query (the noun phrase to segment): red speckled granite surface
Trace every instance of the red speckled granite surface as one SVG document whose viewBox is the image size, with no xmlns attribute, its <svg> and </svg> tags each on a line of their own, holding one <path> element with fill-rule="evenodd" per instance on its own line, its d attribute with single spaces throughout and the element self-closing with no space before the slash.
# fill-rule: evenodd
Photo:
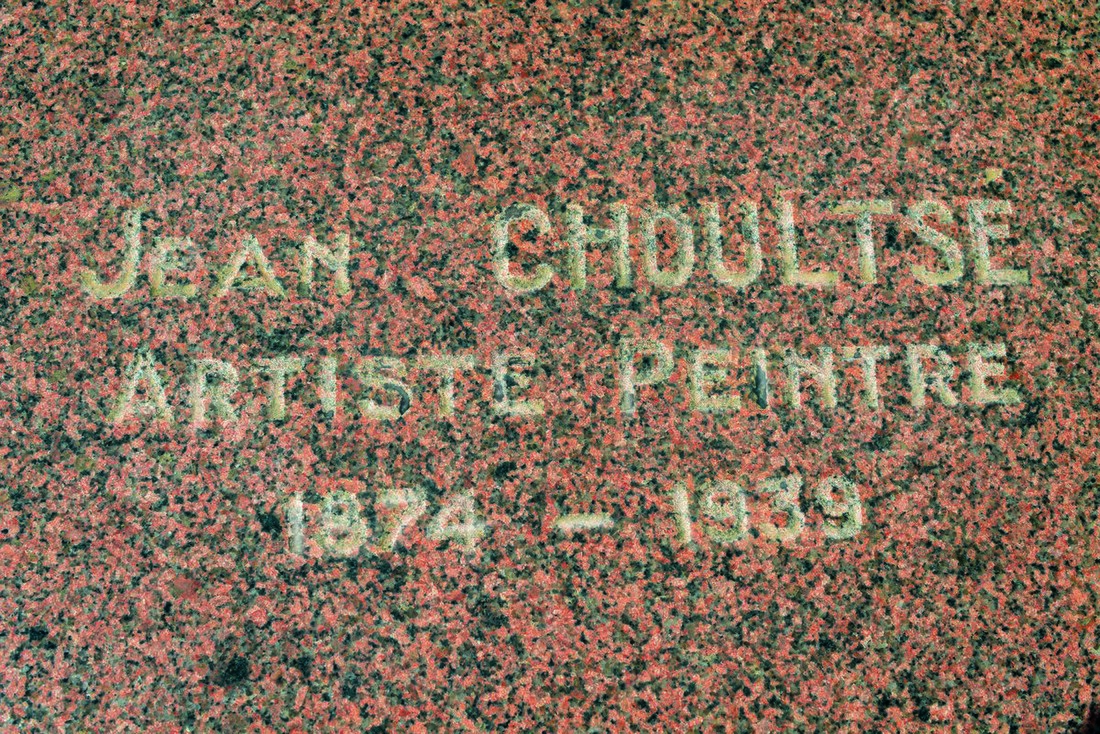
<svg viewBox="0 0 1100 734">
<path fill-rule="evenodd" d="M 4 3 L 0 13 L 0 727 L 7 731 L 604 731 L 647 730 L 1058 731 L 1080 726 L 1097 694 L 1098 319 L 1097 246 L 1100 22 L 1094 2 L 452 2 Z M 642 218 L 651 207 L 679 208 L 694 238 L 695 266 L 685 283 L 662 288 L 645 270 Z M 582 206 L 589 228 L 610 228 L 616 202 L 627 210 L 631 284 L 617 283 L 609 244 L 588 245 L 584 289 L 568 278 L 568 205 Z M 708 270 L 704 202 L 716 203 L 729 268 L 744 271 L 739 204 L 758 202 L 762 272 L 744 288 L 720 284 Z M 953 222 L 933 225 L 961 246 L 963 271 L 947 286 L 921 283 L 912 266 L 946 267 L 905 216 L 918 201 L 941 201 Z M 623 402 L 619 348 L 628 339 L 654 339 L 672 349 L 671 375 Z M 741 396 L 740 410 L 700 412 L 690 390 L 695 354 L 729 348 L 730 377 L 709 389 Z M 955 405 L 934 390 L 916 406 L 905 350 L 919 343 L 942 349 Z M 1027 271 L 1028 282 L 1002 285 L 983 278 L 972 204 L 1003 200 L 991 267 Z M 800 267 L 838 273 L 832 289 L 785 283 L 780 248 L 783 201 L 791 202 Z M 844 200 L 889 202 L 893 213 L 871 217 L 877 275 L 867 283 L 858 257 L 856 217 L 832 212 Z M 319 260 L 311 290 L 301 286 L 302 241 L 332 249 L 341 231 L 350 235 L 346 293 Z M 795 408 L 784 349 L 816 364 L 823 346 L 834 354 L 836 404 L 808 372 Z M 154 281 L 157 237 L 193 240 L 167 283 L 195 286 L 190 298 L 169 298 Z M 510 266 L 494 271 L 493 221 L 532 206 L 549 222 L 543 236 L 519 222 L 507 231 Z M 1019 398 L 983 405 L 969 345 L 1005 347 L 990 389 Z M 141 251 L 131 288 L 102 299 L 83 285 L 118 278 L 135 217 Z M 866 403 L 861 365 L 844 348 L 883 344 L 878 409 Z M 441 373 L 422 360 L 449 353 L 471 360 L 454 380 L 454 415 L 445 415 Z M 285 415 L 270 407 L 271 357 L 302 359 L 286 376 Z M 545 263 L 556 273 L 542 289 L 518 293 L 500 281 Z M 658 269 L 676 268 L 674 227 L 656 224 Z M 503 397 L 542 402 L 541 414 L 502 415 Z M 503 351 L 532 357 L 495 380 L 492 356 Z M 855 497 L 818 490 L 829 476 L 850 480 Z M 770 400 L 762 399 L 753 350 L 763 350 Z M 574 513 L 599 513 L 570 533 L 558 521 Z M 369 372 L 369 357 L 394 359 L 399 371 Z M 258 275 L 251 235 L 270 268 L 266 285 Z M 143 376 L 131 412 L 123 398 L 133 376 Z M 782 479 L 794 505 L 770 505 Z M 660 359 L 638 360 L 638 375 L 654 374 Z M 745 489 L 715 498 L 718 479 Z"/>
</svg>

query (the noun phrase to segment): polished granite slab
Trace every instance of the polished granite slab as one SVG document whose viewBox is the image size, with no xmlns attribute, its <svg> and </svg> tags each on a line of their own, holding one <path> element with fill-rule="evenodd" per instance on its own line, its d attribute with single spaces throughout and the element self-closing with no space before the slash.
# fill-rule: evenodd
<svg viewBox="0 0 1100 734">
<path fill-rule="evenodd" d="M 0 10 L 0 721 L 3 731 L 1075 731 L 1097 726 L 1098 289 L 1098 8 L 1089 2 L 721 3 L 685 2 L 401 2 L 9 4 Z"/>
</svg>

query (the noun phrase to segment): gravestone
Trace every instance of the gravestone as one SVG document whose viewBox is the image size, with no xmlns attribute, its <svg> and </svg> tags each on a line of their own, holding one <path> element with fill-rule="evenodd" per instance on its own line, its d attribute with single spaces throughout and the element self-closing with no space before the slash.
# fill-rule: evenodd
<svg viewBox="0 0 1100 734">
<path fill-rule="evenodd" d="M 802 3 L 413 1 L 12 5 L 0 11 L 3 80 L 0 91 L 0 503 L 0 725 L 11 731 L 712 731 L 1071 731 L 1088 724 L 1098 680 L 1098 222 L 1098 9 L 1089 3 Z"/>
</svg>

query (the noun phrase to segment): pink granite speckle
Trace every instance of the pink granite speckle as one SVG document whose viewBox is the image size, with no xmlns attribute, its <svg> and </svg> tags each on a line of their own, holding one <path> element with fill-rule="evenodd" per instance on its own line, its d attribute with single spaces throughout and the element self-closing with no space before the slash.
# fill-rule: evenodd
<svg viewBox="0 0 1100 734">
<path fill-rule="evenodd" d="M 1084 722 L 1097 690 L 1099 295 L 1097 283 L 1100 24 L 1095 3 L 949 0 L 877 3 L 531 2 L 404 2 L 10 3 L 0 10 L 0 724 L 6 731 L 921 730 L 1058 731 Z M 727 478 L 748 487 L 754 519 L 768 510 L 752 489 L 768 479 L 799 474 L 807 527 L 798 543 L 776 543 L 754 532 L 730 546 L 709 539 L 694 503 L 696 544 L 680 543 L 671 487 Z M 875 220 L 878 282 L 861 283 L 852 219 L 827 214 L 842 199 L 888 199 L 900 208 L 925 197 L 946 201 L 956 220 L 940 229 L 967 245 L 965 277 L 950 287 L 923 286 L 909 269 L 936 256 L 894 216 Z M 735 350 L 737 384 L 748 383 L 750 348 L 769 348 L 775 405 L 716 416 L 691 411 L 687 358 L 701 346 Z M 680 206 L 694 224 L 699 261 L 684 287 L 659 290 L 640 273 L 639 213 L 652 205 Z M 630 207 L 634 287 L 616 290 L 610 250 L 591 248 L 586 291 L 571 290 L 565 275 L 566 204 L 584 206 L 593 227 L 609 227 L 613 202 Z M 745 290 L 720 287 L 705 269 L 700 202 L 716 201 L 734 265 L 739 201 L 759 201 L 763 273 Z M 510 294 L 494 278 L 490 230 L 494 217 L 519 202 L 548 212 L 551 235 L 513 239 L 517 268 L 545 261 L 563 273 L 537 293 Z M 976 281 L 965 203 L 977 199 L 1011 201 L 1010 240 L 995 244 L 996 264 L 1030 270 L 1028 286 L 993 286 Z M 638 416 L 623 417 L 616 380 L 616 348 L 623 337 L 661 338 L 675 348 L 669 382 L 641 389 Z M 404 359 L 414 399 L 398 421 L 366 421 L 354 405 L 364 389 L 352 366 L 366 355 Z M 198 359 L 225 359 L 240 371 L 236 424 L 190 427 L 190 377 Z M 907 343 L 937 343 L 955 359 L 960 406 L 911 407 L 903 351 Z M 154 357 L 175 422 L 107 422 L 132 360 L 144 347 Z M 821 345 L 837 350 L 839 406 L 830 412 L 808 380 L 801 412 L 784 405 L 780 348 L 813 355 Z M 501 348 L 537 355 L 523 398 L 544 401 L 542 417 L 494 417 L 490 356 Z M 776 209 L 780 194 L 793 197 L 803 267 L 838 271 L 839 285 L 827 292 L 780 284 Z M 325 556 L 314 535 L 328 496 L 357 493 L 370 541 L 348 558 Z M 864 499 L 864 527 L 852 540 L 826 540 L 813 486 L 836 473 L 852 479 Z M 1023 399 L 1019 405 L 976 407 L 966 383 L 966 344 L 1006 344 L 1004 379 Z M 240 289 L 215 299 L 215 280 L 246 234 L 255 235 L 287 297 Z M 322 265 L 310 296 L 299 293 L 299 243 L 351 232 L 350 292 L 340 296 Z M 143 207 L 141 272 L 122 298 L 94 301 L 79 285 L 85 267 L 112 279 L 122 266 L 124 211 Z M 191 300 L 153 298 L 147 272 L 155 237 L 190 237 L 196 245 L 172 280 L 197 287 Z M 470 493 L 487 533 L 472 549 L 433 530 L 433 520 L 461 493 Z M 860 406 L 861 369 L 839 352 L 855 344 L 888 344 L 879 412 Z M 476 368 L 458 375 L 454 417 L 440 417 L 439 374 L 416 366 L 418 357 L 447 352 L 473 356 Z M 305 363 L 287 382 L 287 418 L 268 420 L 261 359 L 293 354 Z M 374 549 L 396 512 L 380 495 L 420 486 L 426 506 L 392 551 Z M 337 357 L 340 408 L 327 418 L 316 389 L 324 356 Z M 609 513 L 615 529 L 564 535 L 554 519 L 571 512 Z M 301 490 L 308 536 L 294 555 L 287 501 Z M 670 268 L 673 229 L 661 224 L 659 262 Z"/>
</svg>

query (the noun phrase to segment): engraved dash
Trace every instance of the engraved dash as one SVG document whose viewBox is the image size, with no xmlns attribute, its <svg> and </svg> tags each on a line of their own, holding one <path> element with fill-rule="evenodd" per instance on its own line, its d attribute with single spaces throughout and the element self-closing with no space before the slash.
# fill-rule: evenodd
<svg viewBox="0 0 1100 734">
<path fill-rule="evenodd" d="M 581 513 L 564 515 L 555 520 L 555 527 L 563 532 L 569 533 L 579 531 L 606 529 L 614 527 L 614 522 L 609 513 Z"/>
</svg>

